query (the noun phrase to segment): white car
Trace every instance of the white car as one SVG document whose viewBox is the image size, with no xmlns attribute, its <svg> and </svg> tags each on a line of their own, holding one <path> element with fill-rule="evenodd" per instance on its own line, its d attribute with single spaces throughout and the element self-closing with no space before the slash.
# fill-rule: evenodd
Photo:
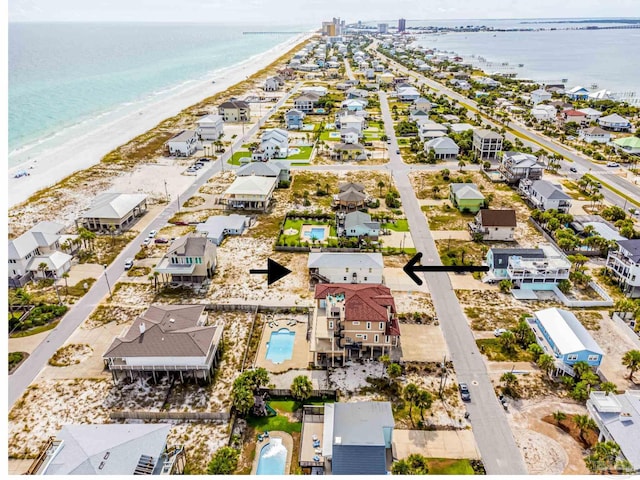
<svg viewBox="0 0 640 480">
<path fill-rule="evenodd" d="M 153 230 L 149 232 L 148 237 L 150 238 L 154 238 L 157 234 L 158 233 L 157 230 Z"/>
<path fill-rule="evenodd" d="M 620 165 L 616 162 L 607 162 L 607 167 L 619 167 Z"/>
<path fill-rule="evenodd" d="M 143 246 L 147 246 L 151 243 L 152 239 L 150 238 L 146 238 L 142 243 Z"/>
<path fill-rule="evenodd" d="M 508 330 L 503 328 L 499 328 L 494 330 L 494 335 L 495 337 L 499 337 L 503 334 L 507 332 Z"/>
</svg>

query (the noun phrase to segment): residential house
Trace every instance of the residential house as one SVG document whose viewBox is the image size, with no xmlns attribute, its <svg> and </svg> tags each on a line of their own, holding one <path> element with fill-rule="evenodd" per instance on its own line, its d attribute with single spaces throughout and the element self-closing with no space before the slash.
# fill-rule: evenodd
<svg viewBox="0 0 640 480">
<path fill-rule="evenodd" d="M 474 183 L 450 183 L 450 190 L 449 199 L 454 207 L 458 208 L 462 212 L 470 212 L 475 213 L 485 206 L 485 198 Z"/>
<path fill-rule="evenodd" d="M 290 166 L 289 162 L 273 160 L 262 162 L 253 162 L 245 165 L 236 170 L 236 176 L 241 177 L 249 176 L 253 175 L 261 177 L 275 177 L 278 179 L 278 183 L 283 182 L 289 182 L 291 179 Z"/>
<path fill-rule="evenodd" d="M 312 92 L 299 95 L 294 101 L 294 107 L 295 109 L 305 113 L 309 113 L 313 112 L 317 105 L 320 98 L 320 96 Z"/>
<path fill-rule="evenodd" d="M 209 381 L 213 378 L 213 371 L 221 356 L 220 346 L 223 338 L 224 324 L 221 322 L 211 325 L 204 305 L 152 305 L 141 315 L 135 319 L 129 329 L 116 337 L 103 355 L 104 364 L 112 374 L 113 380 L 117 384 L 122 377 L 127 378 L 152 376 L 155 382 L 157 373 L 173 374 L 179 373 L 180 380 L 184 382 L 184 377 Z M 215 250 L 215 246 L 203 240 Z"/>
<path fill-rule="evenodd" d="M 598 391 L 591 391 L 589 399 L 586 403 L 587 409 L 591 417 L 595 421 L 599 433 L 598 442 L 612 441 L 620 447 L 620 459 L 626 460 L 631 464 L 633 472 L 640 473 L 640 450 L 638 446 L 638 438 L 640 438 L 640 390 L 628 390 L 621 394 Z"/>
<path fill-rule="evenodd" d="M 71 424 L 63 425 L 54 436 L 50 437 L 26 473 L 28 475 L 54 475 L 58 476 L 81 475 L 86 477 L 96 475 L 122 476 L 145 475 L 178 475 L 183 473 L 186 462 L 186 457 L 183 445 L 168 446 L 167 441 L 172 425 L 165 423 L 143 424 Z"/>
<path fill-rule="evenodd" d="M 483 279 L 483 282 L 497 282 L 504 279 L 510 280 L 515 288 L 533 290 L 552 290 L 557 287 L 559 281 L 569 279 L 571 264 L 564 254 L 550 244 L 544 244 L 535 249 L 527 248 L 493 248 L 488 251 L 485 264 L 491 269 Z"/>
<path fill-rule="evenodd" d="M 343 108 L 350 112 L 361 111 L 365 109 L 369 101 L 362 99 L 347 99 L 341 103 L 341 108 Z"/>
<path fill-rule="evenodd" d="M 381 225 L 379 221 L 372 221 L 371 216 L 364 212 L 357 211 L 348 213 L 342 217 L 338 215 L 338 235 L 341 236 L 363 238 L 367 238 L 371 240 L 377 240 L 380 233 Z M 351 192 L 351 190 L 347 190 L 345 193 Z"/>
<path fill-rule="evenodd" d="M 88 209 L 82 213 L 76 221 L 76 225 L 80 226 L 92 231 L 98 231 L 108 233 L 115 229 L 116 233 L 126 230 L 132 226 L 138 218 L 145 214 L 147 210 L 147 196 L 143 194 L 103 193 L 93 199 Z"/>
<path fill-rule="evenodd" d="M 397 97 L 399 101 L 406 102 L 412 102 L 420 98 L 420 93 L 415 87 L 411 86 L 404 86 L 406 87 L 401 87 L 397 89 Z"/>
<path fill-rule="evenodd" d="M 259 210 L 266 212 L 270 204 L 275 189 L 278 183 L 278 177 L 267 177 L 252 175 L 249 176 L 237 177 L 224 193 L 223 197 L 226 203 L 227 208 L 249 210 Z"/>
<path fill-rule="evenodd" d="M 310 93 L 317 95 L 318 97 L 322 97 L 326 95 L 327 95 L 328 91 L 327 87 L 323 86 L 304 86 L 300 88 L 300 92 L 307 94 Z"/>
<path fill-rule="evenodd" d="M 568 213 L 571 206 L 571 197 L 562 191 L 560 186 L 545 180 L 522 180 L 519 185 L 520 193 L 524 195 L 533 208 L 543 211 L 554 209 L 561 213 Z"/>
<path fill-rule="evenodd" d="M 632 136 L 626 137 L 618 138 L 612 141 L 611 144 L 615 149 L 621 152 L 631 155 L 640 155 L 640 137 Z"/>
<path fill-rule="evenodd" d="M 587 89 L 581 86 L 575 86 L 566 92 L 566 95 L 572 100 L 585 100 L 588 98 L 589 92 Z"/>
<path fill-rule="evenodd" d="M 285 118 L 286 128 L 290 130 L 299 130 L 303 128 L 304 123 L 305 113 L 299 110 L 295 109 L 291 109 L 286 112 L 284 116 Z"/>
<path fill-rule="evenodd" d="M 556 108 L 552 105 L 538 105 L 531 109 L 530 113 L 536 120 L 540 122 L 547 121 L 551 121 L 555 120 L 557 116 L 557 112 Z"/>
<path fill-rule="evenodd" d="M 448 127 L 451 132 L 456 133 L 461 133 L 465 131 L 472 130 L 474 130 L 476 127 L 470 124 L 466 123 L 453 123 L 448 126 Z"/>
<path fill-rule="evenodd" d="M 550 101 L 552 97 L 552 94 L 544 89 L 540 88 L 531 92 L 531 100 L 534 106 L 546 101 Z"/>
<path fill-rule="evenodd" d="M 61 251 L 60 233 L 65 226 L 54 222 L 44 221 L 39 223 L 18 237 L 8 242 L 8 275 L 9 287 L 22 287 L 34 277 L 49 278 L 62 278 L 62 275 L 70 269 L 72 256 Z M 46 267 L 42 268 L 43 263 Z"/>
<path fill-rule="evenodd" d="M 351 144 L 347 143 L 338 143 L 333 146 L 333 151 L 331 155 L 333 159 L 344 161 L 357 160 L 355 161 L 366 160 L 367 156 L 364 146 L 358 143 Z"/>
<path fill-rule="evenodd" d="M 448 159 L 456 159 L 459 153 L 459 148 L 453 139 L 446 137 L 441 137 L 432 139 L 426 142 L 424 148 L 427 153 L 433 151 L 437 160 Z"/>
<path fill-rule="evenodd" d="M 420 97 L 414 100 L 412 105 L 411 110 L 422 110 L 428 112 L 432 109 L 432 103 L 428 100 L 423 97 Z"/>
<path fill-rule="evenodd" d="M 450 114 L 444 114 L 440 116 L 448 123 L 446 124 L 448 124 L 460 122 L 460 117 L 456 115 Z"/>
<path fill-rule="evenodd" d="M 217 263 L 216 258 L 216 246 L 201 233 L 191 233 L 173 240 L 167 252 L 157 264 L 155 271 L 162 275 L 165 282 L 171 282 L 197 284 L 201 284 L 212 277 Z"/>
<path fill-rule="evenodd" d="M 285 68 L 278 71 L 278 76 L 285 80 L 292 80 L 296 78 L 297 74 L 295 70 L 290 68 Z"/>
<path fill-rule="evenodd" d="M 227 235 L 242 235 L 249 224 L 251 217 L 235 214 L 223 215 L 211 216 L 204 222 L 196 225 L 196 231 L 206 235 L 207 240 L 213 243 L 214 245 L 219 246 Z"/>
<path fill-rule="evenodd" d="M 286 130 L 278 128 L 274 128 L 270 129 L 266 129 L 262 134 L 259 149 L 252 151 L 252 161 L 264 161 L 275 158 L 287 158 L 289 150 L 288 132 Z"/>
<path fill-rule="evenodd" d="M 236 100 L 230 100 L 219 105 L 218 110 L 220 114 L 225 122 L 248 122 L 251 118 L 250 106 L 248 102 Z"/>
<path fill-rule="evenodd" d="M 281 87 L 285 85 L 283 79 L 278 76 L 271 76 L 266 79 L 263 88 L 266 91 L 272 92 L 280 90 Z"/>
<path fill-rule="evenodd" d="M 475 129 L 473 133 L 473 151 L 476 158 L 483 159 L 496 159 L 500 151 L 502 151 L 502 146 L 503 138 L 499 133 L 486 129 Z"/>
<path fill-rule="evenodd" d="M 585 114 L 588 121 L 595 121 L 599 119 L 602 115 L 602 112 L 592 108 L 584 108 L 580 109 L 576 109 L 579 111 Z"/>
<path fill-rule="evenodd" d="M 623 292 L 630 298 L 640 298 L 640 239 L 634 239 L 630 240 L 621 240 L 617 241 L 618 249 L 614 251 L 610 250 L 607 258 L 606 267 L 609 273 L 616 277 Z"/>
<path fill-rule="evenodd" d="M 340 138 L 342 143 L 349 144 L 354 144 L 358 143 L 360 135 L 356 128 L 344 128 L 340 130 Z"/>
<path fill-rule="evenodd" d="M 614 113 L 615 114 L 608 115 L 604 117 L 601 117 L 597 120 L 600 127 L 610 130 L 617 131 L 629 131 L 631 128 L 631 123 L 625 118 L 619 115 Z"/>
<path fill-rule="evenodd" d="M 430 120 L 419 123 L 418 128 L 418 134 L 419 138 L 423 141 L 427 141 L 434 138 L 444 137 L 448 131 L 448 128 L 444 125 L 443 125 Z"/>
<path fill-rule="evenodd" d="M 170 156 L 187 157 L 196 152 L 198 143 L 198 133 L 194 130 L 184 130 L 169 140 L 166 145 L 167 145 Z"/>
<path fill-rule="evenodd" d="M 224 123 L 223 118 L 219 115 L 210 114 L 200 118 L 196 123 L 198 124 L 197 132 L 201 140 L 218 140 L 223 134 Z"/>
<path fill-rule="evenodd" d="M 587 128 L 580 129 L 578 139 L 588 143 L 599 143 L 606 144 L 610 142 L 611 138 L 611 134 L 607 131 L 599 127 L 591 127 Z"/>
<path fill-rule="evenodd" d="M 515 230 L 517 225 L 515 210 L 511 209 L 497 210 L 485 209 L 481 209 L 476 216 L 474 222 L 469 222 L 469 227 L 472 235 L 479 234 L 483 241 L 515 241 Z"/>
<path fill-rule="evenodd" d="M 377 75 L 377 80 L 379 84 L 389 84 L 393 83 L 395 77 L 392 72 L 386 71 Z"/>
<path fill-rule="evenodd" d="M 348 182 L 339 185 L 339 193 L 334 196 L 334 205 L 341 208 L 354 209 L 363 207 L 367 196 L 364 191 L 364 185 L 358 183 Z"/>
<path fill-rule="evenodd" d="M 317 429 L 321 436 L 310 432 L 315 431 L 308 422 L 303 422 L 301 453 L 301 465 L 323 465 L 323 474 L 332 475 L 386 475 L 391 469 L 394 420 L 390 402 L 372 402 L 328 403 L 321 407 L 314 409 L 313 421 L 320 419 L 321 423 Z M 313 437 L 322 439 L 321 451 L 317 455 L 313 449 L 305 446 L 313 444 Z M 313 462 L 315 456 L 324 463 Z M 305 420 L 310 417 L 305 414 Z"/>
<path fill-rule="evenodd" d="M 367 90 L 352 88 L 351 89 L 347 91 L 347 99 L 365 99 L 369 97 L 369 93 Z"/>
<path fill-rule="evenodd" d="M 400 333 L 395 303 L 389 288 L 383 285 L 367 284 L 338 283 L 336 284 L 316 284 L 315 291 L 316 306 L 312 323 L 311 341 L 310 350 L 313 355 L 313 362 L 315 366 L 341 364 L 353 358 L 361 358 L 368 355 L 369 358 L 377 358 L 381 355 L 391 353 L 391 349 L 397 346 Z"/>
<path fill-rule="evenodd" d="M 535 155 L 512 151 L 503 152 L 498 169 L 505 178 L 507 183 L 512 184 L 516 184 L 522 179 L 538 180 L 542 178 L 544 167 Z"/>
<path fill-rule="evenodd" d="M 418 109 L 412 109 L 410 110 L 409 119 L 410 121 L 419 122 L 422 120 L 429 121 L 430 115 L 430 114 L 428 110 Z"/>
<path fill-rule="evenodd" d="M 313 252 L 309 254 L 308 263 L 309 274 L 312 282 L 323 283 L 365 283 L 382 284 L 384 267 L 382 253 L 347 253 L 329 252 L 317 253 Z"/>
<path fill-rule="evenodd" d="M 359 136 L 362 136 L 366 127 L 366 121 L 363 117 L 351 114 L 345 114 L 337 116 L 336 121 L 336 126 L 341 129 L 345 129 L 352 128 L 357 130 Z"/>
<path fill-rule="evenodd" d="M 574 122 L 582 126 L 586 126 L 589 122 L 586 114 L 577 110 L 571 109 L 562 111 L 560 115 L 564 123 Z"/>
<path fill-rule="evenodd" d="M 604 356 L 604 352 L 595 341 L 587 330 L 571 311 L 555 308 L 550 308 L 534 312 L 533 317 L 528 320 L 528 324 L 535 334 L 537 343 L 541 346 L 545 353 L 555 357 L 556 373 L 575 375 L 572 366 L 577 362 L 585 362 L 590 366 L 597 369 L 600 365 Z"/>
</svg>

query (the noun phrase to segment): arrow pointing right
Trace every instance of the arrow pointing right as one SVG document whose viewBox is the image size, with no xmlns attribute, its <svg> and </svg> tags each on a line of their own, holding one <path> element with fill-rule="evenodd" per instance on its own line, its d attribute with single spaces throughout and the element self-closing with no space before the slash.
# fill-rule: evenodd
<svg viewBox="0 0 640 480">
<path fill-rule="evenodd" d="M 418 252 L 403 268 L 403 270 L 417 285 L 422 285 L 423 281 L 417 276 L 415 272 L 455 272 L 459 273 L 470 272 L 485 272 L 489 271 L 489 266 L 430 266 L 416 265 L 422 257 L 422 253 Z"/>
</svg>

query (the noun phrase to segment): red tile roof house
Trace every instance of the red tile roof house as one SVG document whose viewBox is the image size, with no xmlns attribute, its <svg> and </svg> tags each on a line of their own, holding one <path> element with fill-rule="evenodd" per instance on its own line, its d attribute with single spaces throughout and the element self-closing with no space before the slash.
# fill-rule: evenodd
<svg viewBox="0 0 640 480">
<path fill-rule="evenodd" d="M 577 123 L 581 125 L 586 125 L 588 122 L 587 115 L 583 112 L 576 110 L 566 110 L 560 113 L 564 123 L 573 122 Z"/>
<path fill-rule="evenodd" d="M 186 378 L 208 382 L 213 378 L 213 371 L 221 356 L 220 345 L 222 341 L 224 328 L 222 324 L 208 325 L 208 316 L 204 310 L 205 305 L 152 305 L 142 315 L 135 319 L 128 330 L 115 338 L 103 356 L 104 365 L 111 371 L 115 383 L 126 377 L 152 376 L 154 380 L 163 375 L 177 375 L 182 382 Z"/>
<path fill-rule="evenodd" d="M 341 365 L 352 359 L 365 357 L 375 358 L 391 352 L 392 348 L 397 347 L 400 334 L 394 299 L 389 288 L 380 284 L 359 284 L 340 283 L 336 284 L 318 284 L 315 288 L 316 306 L 312 326 L 311 345 L 310 349 L 313 354 L 313 365 L 318 366 L 333 366 L 337 363 Z"/>
</svg>

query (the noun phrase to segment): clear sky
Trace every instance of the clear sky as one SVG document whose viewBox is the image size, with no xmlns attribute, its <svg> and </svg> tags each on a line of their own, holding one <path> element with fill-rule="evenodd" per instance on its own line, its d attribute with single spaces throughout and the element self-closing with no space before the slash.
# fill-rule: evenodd
<svg viewBox="0 0 640 480">
<path fill-rule="evenodd" d="M 401 17 L 409 19 L 448 19 L 578 17 L 635 17 L 640 15 L 640 0 L 419 0 L 8 0 L 9 21 L 145 21 L 239 23 L 315 24 L 334 16 L 344 18 L 347 22 L 397 19 Z"/>
</svg>

